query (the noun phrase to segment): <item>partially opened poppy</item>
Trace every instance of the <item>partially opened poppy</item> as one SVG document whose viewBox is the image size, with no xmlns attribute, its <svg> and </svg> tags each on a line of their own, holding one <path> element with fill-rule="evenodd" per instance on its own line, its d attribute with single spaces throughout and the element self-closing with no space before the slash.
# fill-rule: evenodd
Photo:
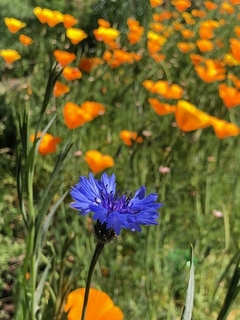
<svg viewBox="0 0 240 320">
<path fill-rule="evenodd" d="M 103 104 L 97 102 L 91 101 L 86 101 L 81 104 L 81 108 L 87 113 L 91 115 L 92 118 L 94 118 L 100 115 L 102 115 L 104 114 L 106 110 Z"/>
<path fill-rule="evenodd" d="M 58 81 L 57 81 L 55 85 L 53 90 L 53 94 L 55 97 L 59 97 L 69 92 L 70 91 L 70 87 L 67 85 Z"/>
<path fill-rule="evenodd" d="M 236 60 L 237 59 L 239 62 L 240 60 L 240 40 L 238 39 L 233 38 L 229 39 L 230 43 L 230 47 L 232 52 L 232 54 Z"/>
<path fill-rule="evenodd" d="M 150 4 L 152 8 L 153 8 L 160 6 L 162 3 L 163 5 L 163 0 L 150 0 Z"/>
<path fill-rule="evenodd" d="M 26 23 L 24 23 L 21 21 L 17 19 L 13 18 L 6 17 L 5 19 L 4 17 L 4 21 L 6 25 L 11 33 L 15 33 L 19 31 L 22 28 L 26 26 Z"/>
<path fill-rule="evenodd" d="M 178 48 L 181 52 L 186 53 L 193 50 L 195 48 L 195 44 L 192 42 L 178 42 L 177 45 Z"/>
<path fill-rule="evenodd" d="M 88 303 L 85 320 L 123 320 L 123 315 L 122 311 L 118 308 L 107 294 L 94 288 L 90 288 L 89 298 Z M 68 312 L 67 319 L 70 320 L 78 320 L 81 318 L 82 310 L 85 288 L 81 288 L 75 290 L 68 295 L 66 303 L 64 307 L 64 312 Z"/>
<path fill-rule="evenodd" d="M 21 55 L 15 50 L 9 49 L 3 50 L 5 49 L 1 50 L 0 51 L 0 55 L 5 61 L 6 62 L 11 64 L 12 63 L 17 60 L 21 58 Z"/>
<path fill-rule="evenodd" d="M 188 0 L 172 0 L 171 2 L 179 12 L 183 12 L 188 8 L 191 6 L 191 2 Z"/>
<path fill-rule="evenodd" d="M 55 137 L 52 135 L 48 133 L 45 133 L 39 145 L 38 150 L 39 153 L 44 156 L 51 153 L 55 153 L 57 150 L 57 145 L 61 140 L 61 138 L 59 137 Z M 35 139 L 35 134 L 31 134 L 30 136 L 30 140 L 32 143 Z M 38 132 L 37 134 L 37 138 L 39 138 L 42 136 L 42 132 Z"/>
<path fill-rule="evenodd" d="M 87 122 L 92 120 L 93 118 L 93 116 L 88 112 L 77 105 L 71 102 L 66 102 L 63 108 L 63 113 L 64 121 L 66 125 L 69 129 L 74 129 L 81 126 Z"/>
<path fill-rule="evenodd" d="M 73 15 L 68 14 L 64 14 L 63 17 L 63 24 L 65 28 L 70 28 L 77 24 L 78 22 L 79 21 L 72 16 Z"/>
<path fill-rule="evenodd" d="M 214 45 L 213 45 L 212 41 L 211 41 L 207 39 L 198 39 L 196 42 L 196 44 L 198 47 L 200 51 L 205 53 L 206 52 L 212 51 L 214 49 Z"/>
<path fill-rule="evenodd" d="M 179 127 L 182 131 L 186 131 L 186 132 L 204 128 L 211 125 L 211 116 L 210 116 L 206 113 L 200 110 L 190 103 L 184 100 L 179 100 L 176 108 L 175 115 L 176 121 Z"/>
<path fill-rule="evenodd" d="M 113 167 L 114 165 L 114 159 L 109 155 L 105 155 L 100 152 L 96 150 L 90 150 L 85 153 L 85 160 L 87 163 L 91 171 L 95 173 L 98 173 L 110 167 Z"/>
<path fill-rule="evenodd" d="M 132 146 L 133 141 L 136 141 L 138 143 L 142 143 L 143 141 L 142 137 L 137 135 L 137 133 L 132 131 L 124 130 L 122 130 L 119 135 L 120 137 L 127 146 Z"/>
<path fill-rule="evenodd" d="M 199 65 L 199 64 L 195 66 L 195 69 L 197 73 L 202 80 L 207 83 L 210 83 L 216 81 L 220 81 L 226 78 L 226 70 L 223 66 L 223 63 L 217 60 L 209 59 L 205 59 L 204 62 L 205 66 Z"/>
<path fill-rule="evenodd" d="M 160 102 L 158 99 L 154 98 L 149 98 L 148 101 L 156 113 L 161 116 L 166 115 L 172 113 L 174 113 L 176 109 L 176 106 L 170 105 L 166 103 Z"/>
<path fill-rule="evenodd" d="M 83 30 L 75 28 L 67 28 L 66 30 L 66 34 L 67 36 L 70 40 L 72 44 L 77 44 L 83 40 L 83 39 L 87 38 L 87 35 Z"/>
<path fill-rule="evenodd" d="M 27 46 L 33 43 L 33 42 L 32 38 L 29 37 L 23 34 L 22 33 L 19 37 L 19 41 L 25 46 Z"/>
<path fill-rule="evenodd" d="M 80 79 L 82 76 L 82 72 L 77 68 L 71 68 L 73 67 L 66 66 L 63 70 L 62 74 L 64 78 L 68 81 L 72 81 L 78 79 Z"/>
<path fill-rule="evenodd" d="M 227 122 L 224 120 L 219 119 L 214 117 L 211 117 L 211 124 L 217 137 L 220 139 L 226 138 L 232 136 L 236 136 L 240 134 L 240 128 L 236 125 L 232 123 Z"/>
<path fill-rule="evenodd" d="M 222 99 L 224 103 L 227 108 L 232 108 L 237 106 L 240 105 L 240 90 L 239 92 L 236 88 L 228 86 L 225 84 L 220 84 L 219 87 L 219 95 Z"/>
<path fill-rule="evenodd" d="M 53 54 L 54 54 L 55 57 L 58 62 L 59 63 L 64 67 L 69 64 L 76 59 L 76 55 L 75 54 L 64 51 L 59 50 L 55 50 Z"/>
</svg>

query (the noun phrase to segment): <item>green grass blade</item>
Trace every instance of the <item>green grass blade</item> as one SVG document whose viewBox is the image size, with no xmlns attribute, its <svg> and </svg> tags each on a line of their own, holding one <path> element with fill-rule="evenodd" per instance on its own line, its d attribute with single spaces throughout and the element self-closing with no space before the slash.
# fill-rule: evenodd
<svg viewBox="0 0 240 320">
<path fill-rule="evenodd" d="M 189 280 L 186 299 L 185 302 L 185 304 L 182 315 L 181 320 L 190 320 L 192 319 L 192 315 L 194 298 L 194 268 L 193 253 L 193 249 L 191 245 L 191 264 Z"/>
</svg>

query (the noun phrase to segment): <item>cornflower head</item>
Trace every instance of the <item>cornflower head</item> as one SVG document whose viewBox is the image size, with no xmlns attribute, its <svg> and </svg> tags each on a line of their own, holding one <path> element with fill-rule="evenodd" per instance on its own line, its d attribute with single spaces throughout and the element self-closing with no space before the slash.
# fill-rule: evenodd
<svg viewBox="0 0 240 320">
<path fill-rule="evenodd" d="M 120 234 L 122 228 L 128 229 L 141 232 L 141 225 L 153 225 L 158 224 L 157 219 L 159 215 L 157 210 L 164 205 L 157 202 L 157 194 L 150 194 L 146 196 L 146 188 L 143 186 L 138 189 L 133 196 L 127 192 L 125 194 L 121 195 L 120 191 L 116 191 L 115 174 L 109 176 L 104 172 L 100 180 L 95 179 L 91 173 L 89 173 L 89 179 L 81 175 L 79 182 L 71 189 L 70 193 L 74 201 L 71 205 L 71 207 L 79 211 L 79 214 L 84 216 L 90 212 L 94 212 L 93 219 L 97 221 L 95 228 L 95 235 L 98 242 L 106 243 L 106 242 L 110 241 Z"/>
</svg>

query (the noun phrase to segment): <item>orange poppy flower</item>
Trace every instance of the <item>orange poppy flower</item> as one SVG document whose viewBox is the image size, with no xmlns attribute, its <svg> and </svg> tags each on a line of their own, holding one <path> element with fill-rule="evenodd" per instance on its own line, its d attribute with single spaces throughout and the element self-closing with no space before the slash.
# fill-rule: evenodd
<svg viewBox="0 0 240 320">
<path fill-rule="evenodd" d="M 184 38 L 187 39 L 191 38 L 195 36 L 195 34 L 192 30 L 186 29 L 184 29 L 180 31 Z"/>
<path fill-rule="evenodd" d="M 110 167 L 113 167 L 114 165 L 114 160 L 111 156 L 102 154 L 102 153 L 96 150 L 90 150 L 85 153 L 85 160 L 87 163 L 90 169 L 93 173 L 98 173 Z M 94 313 L 96 312 L 95 310 Z"/>
<path fill-rule="evenodd" d="M 81 72 L 78 68 L 74 68 L 67 66 L 63 69 L 63 70 L 62 74 L 64 78 L 68 81 L 74 81 L 72 80 L 80 79 L 82 77 L 82 73 Z"/>
<path fill-rule="evenodd" d="M 220 27 L 220 22 L 219 22 L 215 20 L 206 20 L 202 22 L 201 21 L 200 27 L 198 31 L 199 35 L 201 39 L 212 39 L 214 36 L 214 29 Z"/>
<path fill-rule="evenodd" d="M 210 10 L 214 10 L 219 6 L 211 1 L 204 1 L 204 4 L 207 10 L 212 11 Z"/>
<path fill-rule="evenodd" d="M 152 93 L 156 93 L 153 91 L 154 84 L 154 81 L 150 80 L 144 80 L 142 84 L 146 89 Z"/>
<path fill-rule="evenodd" d="M 15 50 L 9 49 L 3 50 L 5 49 L 1 50 L 0 51 L 0 55 L 5 61 L 6 62 L 11 64 L 12 63 L 17 60 L 21 58 L 21 55 Z"/>
<path fill-rule="evenodd" d="M 176 121 L 179 127 L 182 131 L 186 131 L 186 132 L 204 128 L 211 125 L 211 116 L 210 116 L 206 113 L 200 110 L 190 103 L 184 100 L 179 100 L 176 107 L 175 115 Z"/>
<path fill-rule="evenodd" d="M 233 74 L 229 73 L 228 75 L 228 79 L 232 81 L 235 87 L 235 88 L 240 89 L 240 78 L 237 77 Z"/>
<path fill-rule="evenodd" d="M 118 308 L 107 294 L 94 288 L 90 288 L 89 297 L 85 320 L 123 320 L 123 315 L 122 311 Z M 66 303 L 64 307 L 64 312 L 68 312 L 67 319 L 70 320 L 79 320 L 81 317 L 83 302 L 84 298 L 85 288 L 81 288 L 75 290 L 68 295 Z"/>
<path fill-rule="evenodd" d="M 161 116 L 169 114 L 175 112 L 176 108 L 176 106 L 168 105 L 170 104 L 160 102 L 158 99 L 154 98 L 149 98 L 148 101 L 149 102 L 151 106 L 157 114 Z"/>
<path fill-rule="evenodd" d="M 54 98 L 55 97 L 59 97 L 69 92 L 70 91 L 70 87 L 69 86 L 58 81 L 55 84 L 53 91 Z"/>
<path fill-rule="evenodd" d="M 101 18 L 99 19 L 98 20 L 98 25 L 104 27 L 108 28 L 111 27 L 111 24 L 107 21 Z"/>
<path fill-rule="evenodd" d="M 240 134 L 240 128 L 236 125 L 232 123 L 227 122 L 224 120 L 219 119 L 214 117 L 211 117 L 211 125 L 212 125 L 216 136 L 220 139 L 226 138 L 232 136 L 236 136 Z"/>
<path fill-rule="evenodd" d="M 14 18 L 10 18 L 6 17 L 5 19 L 4 17 L 4 21 L 6 25 L 11 33 L 15 33 L 19 31 L 22 28 L 26 26 L 26 23 L 24 23 L 19 20 Z"/>
<path fill-rule="evenodd" d="M 125 130 L 121 130 L 123 131 L 120 131 L 119 137 L 123 140 L 124 144 L 126 144 L 128 146 L 132 146 L 134 140 L 135 141 L 138 143 L 142 143 L 143 141 L 142 137 L 137 135 L 137 133 L 132 131 Z"/>
<path fill-rule="evenodd" d="M 197 54 L 190 54 L 190 58 L 191 58 L 193 64 L 196 65 L 197 65 L 204 61 L 204 57 L 201 56 Z"/>
<path fill-rule="evenodd" d="M 148 41 L 147 46 L 148 44 L 148 50 L 150 55 L 157 53 L 158 51 L 162 49 L 163 45 L 166 43 L 167 39 L 167 38 L 154 32 L 150 30 L 147 34 Z"/>
<path fill-rule="evenodd" d="M 207 39 L 198 39 L 196 42 L 196 44 L 198 47 L 200 51 L 205 53 L 206 52 L 212 51 L 214 49 L 214 45 L 213 45 L 212 41 L 211 41 Z"/>
<path fill-rule="evenodd" d="M 71 102 L 66 102 L 63 108 L 63 113 L 64 121 L 66 125 L 69 129 L 74 129 L 81 126 L 87 122 L 92 120 L 93 118 L 91 114 L 77 105 Z"/>
<path fill-rule="evenodd" d="M 229 3 L 225 1 L 221 4 L 220 9 L 220 13 L 227 14 L 233 14 L 235 11 L 234 7 Z"/>
<path fill-rule="evenodd" d="M 59 137 L 55 137 L 52 135 L 48 133 L 45 133 L 40 143 L 38 148 L 38 152 L 42 155 L 44 156 L 51 153 L 55 153 L 57 151 L 56 147 L 57 145 L 61 140 L 61 138 Z M 30 136 L 30 140 L 32 143 L 35 139 L 35 134 L 31 134 Z M 42 132 L 38 132 L 37 134 L 37 138 L 38 138 L 42 137 Z"/>
<path fill-rule="evenodd" d="M 179 99 L 181 98 L 183 94 L 183 90 L 179 85 L 175 84 L 169 85 L 167 81 L 156 81 L 154 85 L 151 92 L 160 94 L 161 96 L 167 99 Z"/>
<path fill-rule="evenodd" d="M 108 44 L 115 40 L 120 34 L 120 33 L 117 29 L 104 27 L 101 26 L 97 29 L 93 30 L 94 35 L 97 41 L 102 41 L 106 44 Z"/>
<path fill-rule="evenodd" d="M 158 14 L 153 14 L 153 20 L 156 22 L 162 22 L 166 20 L 168 20 L 172 17 L 172 13 L 169 11 L 164 11 Z"/>
<path fill-rule="evenodd" d="M 236 5 L 240 4 L 240 0 L 229 0 L 229 1 L 232 5 Z"/>
<path fill-rule="evenodd" d="M 235 58 L 239 61 L 240 61 L 240 40 L 238 39 L 233 38 L 229 39 L 230 43 L 230 47 L 232 52 L 232 54 L 234 57 Z"/>
<path fill-rule="evenodd" d="M 191 6 L 191 2 L 188 0 L 172 0 L 171 2 L 179 12 L 183 12 L 188 8 Z"/>
<path fill-rule="evenodd" d="M 158 63 L 165 60 L 166 59 L 166 55 L 158 53 L 154 53 L 156 54 L 152 54 L 151 57 L 156 61 L 154 62 Z"/>
<path fill-rule="evenodd" d="M 163 4 L 163 0 L 150 0 L 150 4 L 152 8 L 158 7 L 159 6 Z"/>
<path fill-rule="evenodd" d="M 83 30 L 75 28 L 67 28 L 66 30 L 66 34 L 67 36 L 70 40 L 72 44 L 76 44 L 80 42 L 84 39 L 87 38 L 87 35 Z"/>
<path fill-rule="evenodd" d="M 72 15 L 68 14 L 64 14 L 63 17 L 63 24 L 66 29 L 69 28 L 71 28 L 78 23 L 78 20 L 73 17 Z"/>
<path fill-rule="evenodd" d="M 228 53 L 224 55 L 223 60 L 226 65 L 231 66 L 236 66 L 240 65 L 240 61 L 235 58 L 232 54 Z"/>
<path fill-rule="evenodd" d="M 128 18 L 127 23 L 129 30 L 127 37 L 131 45 L 133 45 L 140 41 L 142 37 L 144 32 L 144 28 L 141 26 L 140 25 L 138 21 L 130 18 Z"/>
<path fill-rule="evenodd" d="M 33 43 L 33 40 L 29 37 L 23 34 L 22 33 L 19 37 L 19 41 L 25 46 L 27 46 Z"/>
<path fill-rule="evenodd" d="M 96 102 L 90 101 L 86 101 L 81 104 L 81 108 L 87 113 L 91 115 L 92 119 L 100 115 L 102 115 L 104 114 L 106 110 L 103 104 Z"/>
<path fill-rule="evenodd" d="M 240 105 L 240 90 L 239 92 L 236 88 L 228 86 L 225 84 L 220 84 L 219 87 L 219 95 L 222 99 L 224 103 L 227 108 L 232 108 L 237 106 Z"/>
<path fill-rule="evenodd" d="M 181 42 L 177 43 L 177 46 L 180 51 L 184 53 L 186 53 L 194 49 L 195 48 L 195 44 L 192 42 Z"/>
<path fill-rule="evenodd" d="M 63 15 L 61 12 L 54 10 L 54 11 L 45 8 L 43 9 L 39 7 L 35 7 L 33 11 L 41 23 L 46 23 L 51 27 L 53 27 L 63 21 Z"/>
<path fill-rule="evenodd" d="M 53 54 L 54 54 L 55 57 L 58 62 L 58 63 L 62 65 L 62 67 L 64 67 L 69 64 L 76 59 L 76 55 L 75 54 L 64 51 L 59 50 L 55 50 Z"/>
<path fill-rule="evenodd" d="M 103 63 L 102 59 L 101 59 L 97 57 L 92 58 L 84 57 L 80 60 L 79 67 L 79 69 L 85 72 L 89 72 L 93 69 L 99 65 Z"/>
<path fill-rule="evenodd" d="M 191 13 L 193 17 L 197 17 L 202 18 L 206 16 L 206 12 L 202 10 L 193 9 L 191 12 Z"/>
<path fill-rule="evenodd" d="M 196 71 L 200 78 L 205 82 L 210 83 L 216 81 L 220 81 L 226 78 L 225 72 L 226 74 L 226 69 L 221 65 L 224 65 L 220 62 L 216 60 L 210 59 L 206 59 L 204 62 L 205 66 L 200 65 L 196 65 L 195 68 Z"/>
</svg>

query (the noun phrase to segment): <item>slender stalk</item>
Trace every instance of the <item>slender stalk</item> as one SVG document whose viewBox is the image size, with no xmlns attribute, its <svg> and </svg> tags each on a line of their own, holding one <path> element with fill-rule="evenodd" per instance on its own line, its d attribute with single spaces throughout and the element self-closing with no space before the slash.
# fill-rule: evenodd
<svg viewBox="0 0 240 320">
<path fill-rule="evenodd" d="M 91 261 L 87 277 L 86 286 L 84 297 L 84 299 L 82 311 L 81 320 L 83 320 L 85 319 L 86 311 L 88 300 L 89 293 L 90 289 L 91 280 L 94 269 L 98 259 L 103 249 L 105 243 L 97 242 L 97 244 Z"/>
</svg>

